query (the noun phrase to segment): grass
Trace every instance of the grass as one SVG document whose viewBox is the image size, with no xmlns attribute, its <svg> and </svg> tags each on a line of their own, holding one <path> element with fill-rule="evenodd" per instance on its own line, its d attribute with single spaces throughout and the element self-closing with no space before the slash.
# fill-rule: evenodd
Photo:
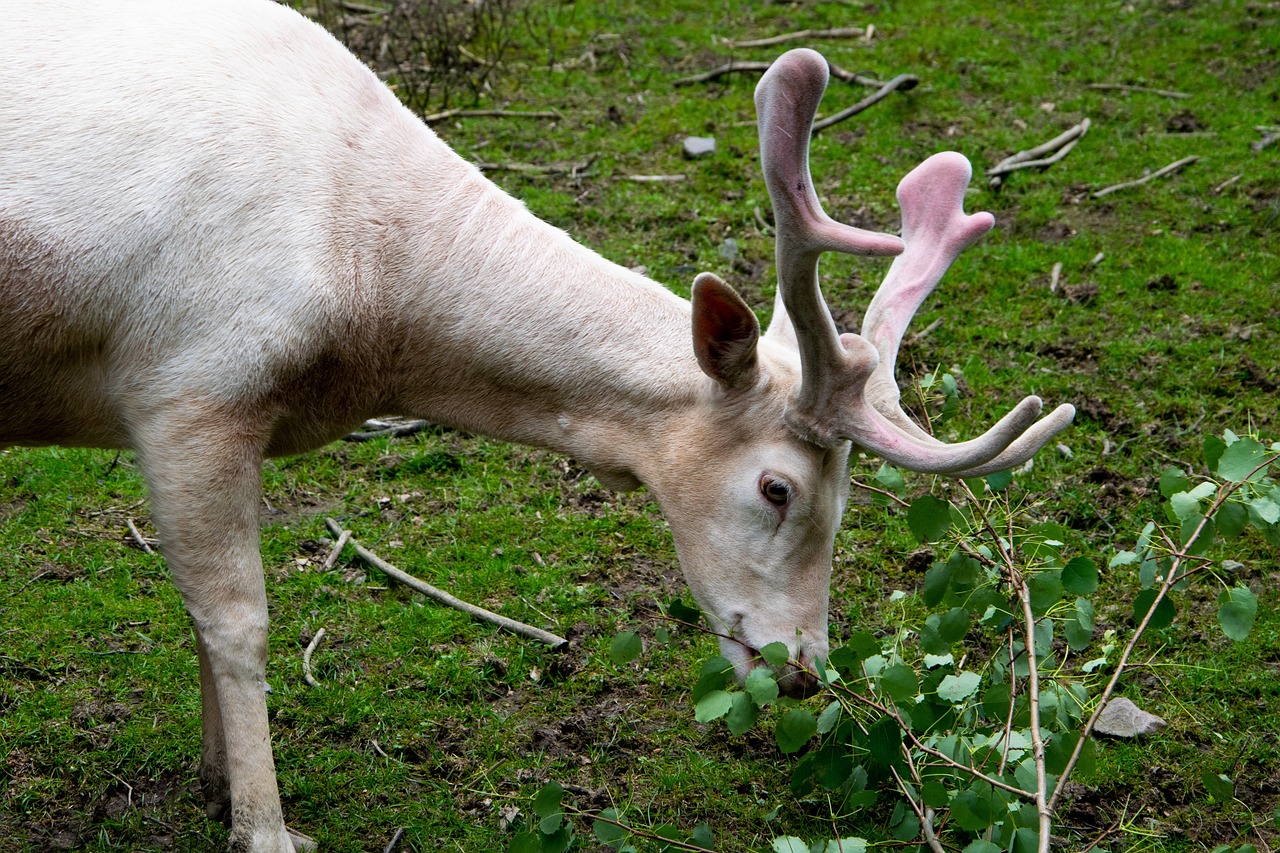
<svg viewBox="0 0 1280 853">
<path fill-rule="evenodd" d="M 519 38 L 482 105 L 560 110 L 562 121 L 457 118 L 436 129 L 464 155 L 491 163 L 598 159 L 586 178 L 493 175 L 535 211 L 621 264 L 637 265 L 682 294 L 698 269 L 720 272 L 767 320 L 772 300 L 772 242 L 756 225 L 752 207 L 767 207 L 756 158 L 749 75 L 677 89 L 672 81 L 730 58 L 770 59 L 780 48 L 730 50 L 720 42 L 806 28 L 875 24 L 875 39 L 813 42 L 835 63 L 884 77 L 914 71 L 923 83 L 816 137 L 811 158 L 819 190 L 833 216 L 894 229 L 893 185 L 915 163 L 939 149 L 961 150 L 981 169 L 1089 117 L 1094 125 L 1076 150 L 1049 171 L 1016 173 L 998 193 L 975 179 L 968 206 L 996 213 L 997 229 L 959 261 L 913 325 L 942 324 L 903 350 L 904 363 L 959 369 L 969 389 L 955 431 L 970 435 L 1025 392 L 1076 404 L 1081 414 L 1063 440 L 1072 458 L 1049 448 L 1018 481 L 1034 516 L 1066 524 L 1087 553 L 1128 546 L 1154 507 L 1153 486 L 1162 466 L 1195 462 L 1200 435 L 1232 428 L 1280 438 L 1280 260 L 1273 240 L 1280 217 L 1280 145 L 1254 154 L 1255 126 L 1280 124 L 1276 5 L 1256 2 L 950 3 L 661 3 L 538 4 L 516 25 Z M 830 833 L 828 806 L 788 794 L 790 764 L 762 734 L 736 738 L 693 722 L 687 689 L 712 642 L 685 635 L 623 668 L 608 662 L 608 641 L 621 628 L 654 634 L 650 602 L 684 592 L 672 547 L 658 511 L 641 496 L 609 496 L 569 460 L 451 432 L 336 446 L 267 466 L 263 540 L 272 618 L 269 700 L 286 815 L 333 851 L 382 850 L 399 826 L 408 828 L 400 850 L 504 850 L 503 818 L 549 778 L 579 787 L 582 808 L 622 807 L 654 823 L 710 824 L 724 851 L 754 849 L 776 835 Z M 148 530 L 142 485 L 129 457 L 95 450 L 12 449 L 0 455 L 0 555 L 0 840 L 4 849 L 195 850 L 223 844 L 226 832 L 205 820 L 195 780 L 199 732 L 195 653 L 189 624 L 160 558 L 135 548 L 126 519 Z M 1075 792 L 1064 825 L 1088 834 L 1117 823 L 1110 849 L 1198 850 L 1221 843 L 1275 844 L 1271 817 L 1280 795 L 1280 634 L 1274 549 L 1251 537 L 1230 554 L 1263 603 L 1253 634 L 1241 645 L 1224 640 L 1213 624 L 1214 590 L 1183 601 L 1180 619 L 1145 643 L 1152 660 L 1127 678 L 1124 692 L 1171 723 L 1159 738 L 1102 744 L 1099 774 Z M 837 636 L 889 618 L 888 593 L 920 586 L 904 519 L 859 495 L 838 538 L 831 619 Z M 342 517 L 362 541 L 396 564 L 467 599 L 570 636 L 572 649 L 558 656 L 394 589 L 350 558 L 324 573 L 323 516 Z M 839 322 L 854 325 L 885 265 L 832 257 L 823 261 L 825 288 Z M 1195 153 L 1203 159 L 1178 174 L 1096 200 L 1089 193 Z M 1099 618 L 1123 630 L 1134 578 L 1108 577 L 1115 608 Z M 887 812 L 873 808 L 840 825 L 844 834 L 883 837 Z M 683 161 L 678 144 L 686 134 L 715 135 L 719 150 L 708 160 Z M 302 684 L 300 653 L 318 627 L 329 635 L 313 658 L 320 689 Z M 1233 802 L 1213 802 L 1199 779 L 1208 770 L 1237 780 Z M 1123 83 L 1187 92 L 1187 99 L 1088 88 L 1090 83 Z M 824 113 L 863 97 L 864 89 L 833 83 Z M 684 183 L 635 184 L 622 175 L 677 173 Z M 1062 288 L 1048 289 L 1053 264 L 1062 263 Z M 737 261 L 720 252 L 727 237 L 737 242 Z"/>
</svg>

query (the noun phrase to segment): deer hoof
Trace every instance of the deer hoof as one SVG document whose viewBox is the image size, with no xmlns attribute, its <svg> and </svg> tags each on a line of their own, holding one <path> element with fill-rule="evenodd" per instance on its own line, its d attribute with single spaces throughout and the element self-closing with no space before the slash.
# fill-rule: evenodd
<svg viewBox="0 0 1280 853">
<path fill-rule="evenodd" d="M 295 830 L 286 827 L 286 830 L 292 843 L 295 853 L 316 853 L 319 849 L 318 843 L 313 839 Z"/>
</svg>

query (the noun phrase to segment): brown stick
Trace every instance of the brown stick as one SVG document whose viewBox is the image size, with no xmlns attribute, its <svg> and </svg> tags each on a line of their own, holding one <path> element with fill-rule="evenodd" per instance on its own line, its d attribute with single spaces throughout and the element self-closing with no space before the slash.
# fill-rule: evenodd
<svg viewBox="0 0 1280 853">
<path fill-rule="evenodd" d="M 764 73 L 773 62 L 767 61 L 738 61 L 732 60 L 707 71 L 673 81 L 673 86 L 685 86 L 697 83 L 712 81 L 732 73 Z M 868 75 L 851 72 L 829 61 L 828 65 L 831 76 L 844 82 L 873 87 L 882 87 L 886 82 Z"/>
<path fill-rule="evenodd" d="M 382 559 L 352 538 L 349 542 L 360 558 L 396 581 L 436 601 L 505 630 L 541 641 L 558 650 L 568 646 L 568 641 L 563 637 L 492 612 L 464 601 L 405 572 Z M 325 518 L 326 527 L 335 535 L 340 537 L 347 532 L 335 519 Z"/>
<path fill-rule="evenodd" d="M 812 132 L 814 134 L 863 111 L 886 97 L 897 89 L 909 90 L 919 84 L 919 78 L 913 74 L 900 74 L 883 85 L 879 90 L 855 104 L 828 117 L 813 123 Z"/>
<path fill-rule="evenodd" d="M 545 175 L 552 174 L 568 174 L 575 177 L 587 171 L 597 158 L 597 155 L 593 155 L 585 161 L 580 163 L 554 164 L 532 164 L 514 162 L 510 163 L 488 163 L 480 162 L 475 164 L 481 171 L 507 171 L 531 174 Z"/>
<path fill-rule="evenodd" d="M 844 27 L 840 28 L 814 30 L 808 29 L 785 33 L 760 39 L 740 41 L 725 40 L 724 44 L 731 48 L 743 48 L 771 46 L 793 41 L 819 39 L 861 37 L 867 34 L 866 28 L 856 27 Z"/>
<path fill-rule="evenodd" d="M 378 438 L 407 436 L 428 428 L 432 425 L 427 420 L 393 420 L 389 421 L 379 420 L 368 420 L 363 425 L 363 431 L 359 431 L 348 434 L 343 440 L 355 442 L 369 441 Z"/>
<path fill-rule="evenodd" d="M 133 518 L 126 518 L 126 524 L 135 541 L 146 554 L 154 554 L 154 551 L 147 540 L 136 526 Z"/>
<path fill-rule="evenodd" d="M 1098 90 L 1114 90 L 1152 94 L 1177 99 L 1187 99 L 1192 97 L 1190 94 L 1179 92 L 1125 84 L 1101 83 L 1088 84 L 1088 88 Z"/>
<path fill-rule="evenodd" d="M 1002 183 L 1003 175 L 1022 169 L 1047 167 L 1063 159 L 1087 132 L 1091 124 L 1090 119 L 1086 118 L 1079 123 L 1053 139 L 1036 147 L 1019 152 L 1009 157 L 987 170 L 985 174 L 990 178 L 990 185 L 995 188 Z M 1044 155 L 1057 151 L 1052 156 L 1044 157 Z"/>
<path fill-rule="evenodd" d="M 1092 193 L 1092 198 L 1099 198 L 1120 190 L 1138 186 L 1163 176 L 1177 171 L 1199 160 L 1199 155 L 1193 155 L 1181 159 L 1141 178 L 1113 185 Z"/>
<path fill-rule="evenodd" d="M 313 676 L 311 668 L 311 656 L 326 632 L 325 628 L 321 627 L 315 633 L 304 651 L 302 660 L 303 676 L 305 683 L 309 686 L 315 688 L 321 687 L 319 681 Z"/>
<path fill-rule="evenodd" d="M 456 117 L 489 117 L 535 119 L 562 119 L 563 115 L 557 111 L 525 111 L 494 109 L 466 109 L 456 108 L 423 116 L 423 121 L 430 123 L 436 122 Z"/>
</svg>

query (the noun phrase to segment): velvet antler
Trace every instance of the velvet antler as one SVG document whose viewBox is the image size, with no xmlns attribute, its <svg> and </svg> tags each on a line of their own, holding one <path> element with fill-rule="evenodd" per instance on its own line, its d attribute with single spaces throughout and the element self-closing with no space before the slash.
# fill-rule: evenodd
<svg viewBox="0 0 1280 853">
<path fill-rule="evenodd" d="M 774 324 L 792 325 L 801 358 L 802 381 L 787 410 L 788 423 L 801 435 L 820 444 L 848 439 L 898 465 L 921 472 L 974 476 L 1010 467 L 1026 461 L 1073 418 L 1074 408 L 1065 404 L 1036 424 L 1042 401 L 1030 395 L 981 437 L 955 444 L 940 442 L 915 424 L 900 408 L 894 368 L 899 345 L 909 321 L 959 253 L 990 229 L 994 221 L 990 214 L 965 215 L 962 198 L 971 174 L 968 161 L 957 153 L 942 153 L 928 159 L 904 178 L 898 189 L 904 224 L 902 239 L 837 224 L 825 214 L 813 188 L 808 165 L 808 148 L 813 117 L 827 82 L 828 63 L 814 51 L 802 49 L 785 53 L 769 69 L 756 89 L 762 164 L 777 226 L 778 314 Z M 819 290 L 817 270 L 820 253 L 831 250 L 857 254 L 898 255 L 866 314 L 861 335 L 838 334 Z"/>
</svg>

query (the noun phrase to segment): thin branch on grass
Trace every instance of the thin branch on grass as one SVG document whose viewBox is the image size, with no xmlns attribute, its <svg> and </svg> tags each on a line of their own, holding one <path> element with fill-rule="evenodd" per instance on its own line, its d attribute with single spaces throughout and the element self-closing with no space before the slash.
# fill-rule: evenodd
<svg viewBox="0 0 1280 853">
<path fill-rule="evenodd" d="M 375 419 L 364 422 L 362 431 L 353 432 L 345 436 L 344 440 L 354 442 L 370 441 L 379 438 L 401 437 L 413 434 L 430 428 L 432 424 L 425 420 L 414 419 L 410 420 L 380 420 Z"/>
<path fill-rule="evenodd" d="M 395 852 L 399 846 L 401 840 L 406 831 L 406 827 L 398 827 L 390 841 L 384 849 L 384 853 L 395 853 Z"/>
<path fill-rule="evenodd" d="M 813 123 L 812 132 L 815 134 L 863 111 L 886 97 L 894 91 L 899 89 L 906 91 L 915 87 L 919 82 L 918 76 L 914 74 L 900 74 L 887 82 L 873 94 L 855 104 L 828 117 Z"/>
<path fill-rule="evenodd" d="M 668 175 L 627 175 L 623 176 L 625 180 L 640 183 L 672 183 L 681 182 L 687 179 L 687 175 L 683 174 L 672 174 Z"/>
<path fill-rule="evenodd" d="M 348 540 L 361 559 L 375 567 L 394 580 L 434 600 L 467 614 L 473 618 L 490 623 L 506 631 L 541 641 L 557 650 L 563 649 L 569 644 L 566 639 L 549 632 L 490 611 L 464 601 L 407 573 L 382 559 L 352 538 Z M 326 525 L 333 535 L 341 537 L 346 530 L 333 518 L 325 518 Z"/>
<path fill-rule="evenodd" d="M 946 853 L 944 849 L 934 832 L 932 822 L 935 811 L 931 808 L 925 810 L 917 803 L 914 797 L 910 795 L 908 786 L 903 781 L 896 768 L 890 766 L 891 772 L 900 790 L 903 794 L 908 804 L 920 822 L 922 831 L 927 844 L 934 853 Z"/>
<path fill-rule="evenodd" d="M 753 216 L 759 230 L 766 236 L 772 236 L 775 232 L 774 227 L 766 221 L 760 207 L 757 205 L 753 207 Z"/>
<path fill-rule="evenodd" d="M 1260 153 L 1263 149 L 1280 140 L 1280 130 L 1273 128 L 1268 129 L 1262 128 L 1255 128 L 1263 135 L 1261 139 L 1251 143 L 1250 148 L 1255 154 Z"/>
<path fill-rule="evenodd" d="M 1181 159 L 1141 178 L 1107 187 L 1092 193 L 1092 198 L 1099 198 L 1120 190 L 1126 189 L 1141 185 L 1153 180 L 1175 172 L 1201 159 L 1199 155 L 1192 155 Z"/>
<path fill-rule="evenodd" d="M 1016 153 L 990 168 L 985 173 L 989 178 L 990 187 L 998 187 L 1003 181 L 1003 176 L 1017 170 L 1032 168 L 1046 168 L 1063 159 L 1086 134 L 1091 124 L 1090 119 L 1085 118 L 1081 122 L 1049 141 L 1033 148 Z"/>
<path fill-rule="evenodd" d="M 505 171 L 537 175 L 547 175 L 566 174 L 574 178 L 582 177 L 587 172 L 599 156 L 593 154 L 584 161 L 580 162 L 553 164 L 536 164 L 515 162 L 499 163 L 493 163 L 479 162 L 474 165 L 482 171 Z"/>
<path fill-rule="evenodd" d="M 673 81 L 673 85 L 678 87 L 716 80 L 723 76 L 734 73 L 750 73 L 761 74 L 769 68 L 772 62 L 768 61 L 738 61 L 733 60 L 701 73 Z M 886 85 L 884 81 L 870 75 L 849 71 L 828 60 L 828 66 L 831 77 L 849 83 L 878 88 Z"/>
<path fill-rule="evenodd" d="M 1105 83 L 1088 84 L 1088 88 L 1096 90 L 1106 90 L 1132 92 L 1152 94 L 1175 99 L 1191 99 L 1191 94 L 1174 91 L 1127 84 Z"/>
<path fill-rule="evenodd" d="M 558 120 L 563 119 L 563 115 L 557 111 L 527 111 L 496 109 L 471 109 L 455 108 L 423 116 L 423 121 L 428 124 L 458 117 L 485 117 L 527 119 L 545 119 Z"/>
<path fill-rule="evenodd" d="M 1056 262 L 1051 269 L 1050 286 L 1049 288 L 1051 293 L 1056 293 L 1059 287 L 1063 264 L 1062 262 Z"/>
<path fill-rule="evenodd" d="M 134 540 L 145 553 L 150 555 L 155 553 L 148 541 L 139 530 L 132 518 L 126 518 L 126 524 Z"/>
<path fill-rule="evenodd" d="M 332 569 L 336 563 L 351 537 L 350 531 L 344 530 L 330 551 L 321 567 L 324 572 Z"/>
<path fill-rule="evenodd" d="M 317 630 L 304 650 L 302 661 L 303 678 L 306 684 L 313 688 L 318 688 L 321 686 L 319 681 L 314 677 L 311 667 L 311 657 L 318 645 L 325 635 L 326 629 L 322 627 Z"/>
<path fill-rule="evenodd" d="M 864 36 L 868 33 L 864 27 L 843 27 L 828 29 L 808 29 L 779 34 L 774 36 L 759 39 L 738 41 L 725 39 L 724 44 L 730 48 L 740 48 L 763 47 L 803 40 L 841 38 L 855 38 Z"/>
</svg>

